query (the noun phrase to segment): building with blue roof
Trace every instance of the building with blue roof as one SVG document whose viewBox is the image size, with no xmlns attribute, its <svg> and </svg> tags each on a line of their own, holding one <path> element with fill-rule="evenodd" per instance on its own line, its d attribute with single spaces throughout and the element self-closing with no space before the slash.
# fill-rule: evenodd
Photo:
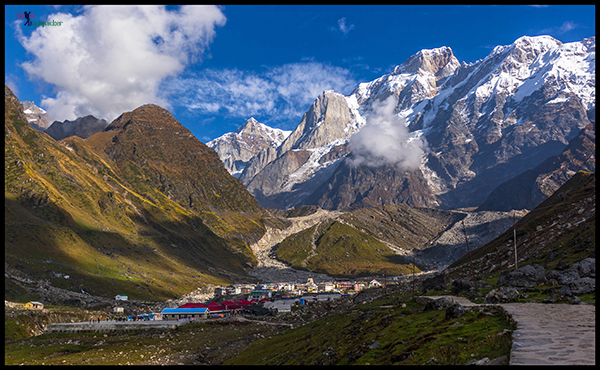
<svg viewBox="0 0 600 370">
<path fill-rule="evenodd" d="M 210 312 L 208 308 L 164 308 L 161 313 L 163 320 L 176 320 L 189 318 L 202 319 L 206 319 Z"/>
</svg>

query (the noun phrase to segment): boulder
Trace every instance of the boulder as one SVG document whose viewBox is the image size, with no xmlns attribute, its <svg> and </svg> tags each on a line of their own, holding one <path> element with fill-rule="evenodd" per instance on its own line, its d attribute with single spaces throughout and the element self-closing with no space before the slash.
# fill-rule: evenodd
<svg viewBox="0 0 600 370">
<path fill-rule="evenodd" d="M 455 319 L 460 317 L 464 315 L 465 313 L 465 308 L 461 305 L 458 303 L 454 303 L 446 309 L 446 312 L 445 317 L 447 320 L 450 319 Z"/>
<path fill-rule="evenodd" d="M 496 285 L 498 286 L 517 287 L 532 287 L 541 283 L 547 282 L 545 270 L 543 266 L 536 264 L 534 265 L 528 265 L 513 271 L 503 271 L 500 276 Z"/>
<path fill-rule="evenodd" d="M 508 365 L 508 358 L 506 355 L 502 355 L 504 356 L 501 356 L 491 360 L 484 365 L 490 366 L 507 365 Z"/>
<path fill-rule="evenodd" d="M 445 274 L 442 273 L 430 278 L 426 279 L 422 282 L 422 285 L 423 293 L 425 293 L 430 290 L 442 290 L 446 289 L 446 283 Z"/>
<path fill-rule="evenodd" d="M 581 278 L 586 277 L 591 277 L 595 278 L 595 258 L 587 258 L 583 260 L 575 263 L 569 269 L 577 272 Z"/>
<path fill-rule="evenodd" d="M 431 310 L 442 310 L 446 309 L 453 304 L 453 300 L 449 297 L 444 297 L 434 300 L 430 300 L 425 306 L 424 310 L 426 311 Z"/>
<path fill-rule="evenodd" d="M 579 279 L 564 285 L 559 292 L 560 295 L 570 297 L 574 295 L 579 295 L 591 293 L 595 292 L 595 278 L 585 277 L 580 279 Z"/>
<path fill-rule="evenodd" d="M 490 363 L 490 362 L 489 358 L 485 357 L 485 358 L 478 360 L 475 359 L 471 360 L 464 365 L 474 365 L 478 366 L 485 365 L 489 365 Z"/>
<path fill-rule="evenodd" d="M 453 294 L 457 294 L 464 291 L 468 291 L 475 288 L 475 284 L 471 280 L 463 279 L 457 279 L 452 282 L 452 285 L 451 290 Z"/>
<path fill-rule="evenodd" d="M 519 296 L 519 292 L 515 288 L 511 287 L 502 287 L 497 289 L 493 289 L 486 295 L 485 300 L 485 304 L 494 304 L 512 302 L 517 301 Z"/>
<path fill-rule="evenodd" d="M 549 271 L 546 277 L 548 281 L 555 280 L 560 284 L 567 284 L 575 281 L 580 278 L 579 274 L 576 269 L 570 269 L 563 270 L 553 270 Z"/>
</svg>

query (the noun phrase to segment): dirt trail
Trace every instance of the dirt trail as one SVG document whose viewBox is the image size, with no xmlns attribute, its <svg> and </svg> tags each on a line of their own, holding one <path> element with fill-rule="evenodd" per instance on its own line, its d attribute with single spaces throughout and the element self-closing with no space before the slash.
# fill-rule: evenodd
<svg viewBox="0 0 600 370">
<path fill-rule="evenodd" d="M 577 305 L 561 304 L 521 303 L 498 304 L 517 322 L 517 328 L 513 333 L 513 343 L 511 351 L 510 365 L 595 365 L 595 306 L 584 304 Z M 447 296 L 464 306 L 478 306 L 462 297 Z M 428 299 L 437 299 L 443 296 L 429 296 Z"/>
</svg>

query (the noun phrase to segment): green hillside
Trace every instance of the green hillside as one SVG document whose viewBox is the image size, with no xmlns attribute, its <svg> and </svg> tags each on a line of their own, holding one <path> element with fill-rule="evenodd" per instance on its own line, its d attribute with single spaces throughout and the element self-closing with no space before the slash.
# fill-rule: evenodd
<svg viewBox="0 0 600 370">
<path fill-rule="evenodd" d="M 57 142 L 47 135 L 29 127 L 17 99 L 5 85 L 5 263 L 11 270 L 35 280 L 46 279 L 54 286 L 100 296 L 111 297 L 118 293 L 128 294 L 131 299 L 160 300 L 173 297 L 207 284 L 228 284 L 233 273 L 246 278 L 245 268 L 256 263 L 248 243 L 261 237 L 268 217 L 238 181 L 229 175 L 215 154 L 192 136 L 186 136 L 180 149 L 177 142 L 145 133 L 155 114 L 160 125 L 170 118 L 171 131 L 180 124 L 160 107 L 146 107 L 129 115 L 129 127 L 135 127 L 131 122 L 139 120 L 136 131 L 114 129 L 107 133 L 100 133 L 91 141 L 73 137 Z M 24 287 L 7 278 L 5 288 L 6 296 L 16 299 L 24 293 Z M 111 154 L 109 143 L 122 143 Z M 180 152 L 178 156 L 158 158 L 172 152 Z M 69 280 L 53 275 L 57 273 L 70 276 Z M 169 149 L 151 151 L 162 146 Z M 136 157 L 127 159 L 133 151 Z M 195 151 L 193 156 L 185 150 Z"/>
<path fill-rule="evenodd" d="M 324 273 L 334 276 L 351 277 L 377 274 L 396 275 L 412 273 L 412 266 L 403 257 L 398 255 L 382 242 L 372 236 L 353 227 L 337 221 L 329 221 L 315 226 L 290 236 L 280 243 L 275 251 L 277 258 L 290 264 L 295 268 Z"/>
<path fill-rule="evenodd" d="M 518 268 L 529 264 L 539 264 L 547 268 L 553 268 L 560 260 L 570 264 L 595 255 L 595 172 L 579 171 L 555 192 L 515 224 L 516 232 Z M 514 242 L 515 234 L 512 227 L 492 241 L 472 252 L 471 256 L 476 271 L 482 275 L 497 273 L 508 268 L 514 268 Z M 451 264 L 448 268 L 450 278 L 470 275 L 468 255 L 466 255 Z"/>
</svg>

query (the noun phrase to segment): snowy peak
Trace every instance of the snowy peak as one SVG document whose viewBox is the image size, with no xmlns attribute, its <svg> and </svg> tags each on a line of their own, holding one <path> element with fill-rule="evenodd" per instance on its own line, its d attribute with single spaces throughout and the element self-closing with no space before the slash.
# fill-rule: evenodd
<svg viewBox="0 0 600 370">
<path fill-rule="evenodd" d="M 359 129 L 353 123 L 355 120 L 355 114 L 350 107 L 345 96 L 341 94 L 330 91 L 326 91 L 317 97 L 315 101 L 304 115 L 300 123 L 294 131 L 288 137 L 278 150 L 280 155 L 291 149 L 313 149 L 325 146 L 339 140 L 345 140 Z"/>
<path fill-rule="evenodd" d="M 290 135 L 291 131 L 287 131 L 270 127 L 257 121 L 251 117 L 245 124 L 241 126 L 234 132 L 225 134 L 207 143 L 207 145 L 216 151 L 230 173 L 234 176 L 239 178 L 242 172 L 250 160 L 261 152 L 270 148 L 273 150 L 281 145 L 282 142 Z"/>
<path fill-rule="evenodd" d="M 437 94 L 439 89 L 455 72 L 461 65 L 449 47 L 442 47 L 422 50 L 412 56 L 402 64 L 394 68 L 392 72 L 368 83 L 362 83 L 351 95 L 355 97 L 356 101 L 360 107 L 359 112 L 364 116 L 368 115 L 374 102 L 384 100 L 391 95 L 398 97 L 398 110 L 405 110 L 427 99 L 433 98 Z"/>
<path fill-rule="evenodd" d="M 507 45 L 498 46 L 485 58 L 472 63 L 459 63 L 449 47 L 421 50 L 396 67 L 389 73 L 369 82 L 361 83 L 348 97 L 333 91 L 325 91 L 317 97 L 296 128 L 278 148 L 260 152 L 249 163 L 240 179 L 263 205 L 274 208 L 311 204 L 332 207 L 379 205 L 400 201 L 419 206 L 463 207 L 478 206 L 492 190 L 502 182 L 538 164 L 548 156 L 557 154 L 579 130 L 595 118 L 595 36 L 578 42 L 563 43 L 549 36 L 524 36 Z M 356 170 L 347 164 L 359 155 L 348 141 L 372 122 L 382 116 L 383 105 L 387 120 L 397 126 L 404 124 L 409 129 L 407 142 L 418 139 L 427 144 L 418 170 L 404 173 L 391 168 L 385 175 L 367 168 Z M 249 122 L 237 133 L 253 132 L 257 123 Z M 406 150 L 405 143 L 398 143 L 398 149 L 388 151 L 397 154 Z M 372 142 L 379 145 L 384 141 L 369 136 Z"/>
<path fill-rule="evenodd" d="M 258 138 L 258 140 L 264 140 L 268 141 L 270 146 L 274 148 L 278 147 L 289 135 L 292 131 L 287 131 L 270 127 L 257 121 L 252 117 L 243 125 L 236 130 L 235 134 L 243 138 Z"/>
<path fill-rule="evenodd" d="M 418 52 L 401 65 L 396 67 L 390 75 L 396 75 L 406 73 L 426 73 L 434 75 L 440 78 L 447 76 L 453 73 L 456 68 L 460 65 L 459 61 L 454 57 L 452 50 L 448 47 L 442 47 L 434 49 L 425 49 Z"/>
<path fill-rule="evenodd" d="M 587 50 L 587 52 L 591 53 L 594 52 L 595 54 L 595 36 L 581 40 L 581 44 L 585 46 Z"/>
<path fill-rule="evenodd" d="M 47 129 L 51 124 L 49 119 L 45 110 L 36 106 L 33 102 L 27 101 L 23 101 L 22 104 L 24 110 L 23 112 L 25 115 L 30 126 L 38 130 L 43 131 Z"/>
</svg>

